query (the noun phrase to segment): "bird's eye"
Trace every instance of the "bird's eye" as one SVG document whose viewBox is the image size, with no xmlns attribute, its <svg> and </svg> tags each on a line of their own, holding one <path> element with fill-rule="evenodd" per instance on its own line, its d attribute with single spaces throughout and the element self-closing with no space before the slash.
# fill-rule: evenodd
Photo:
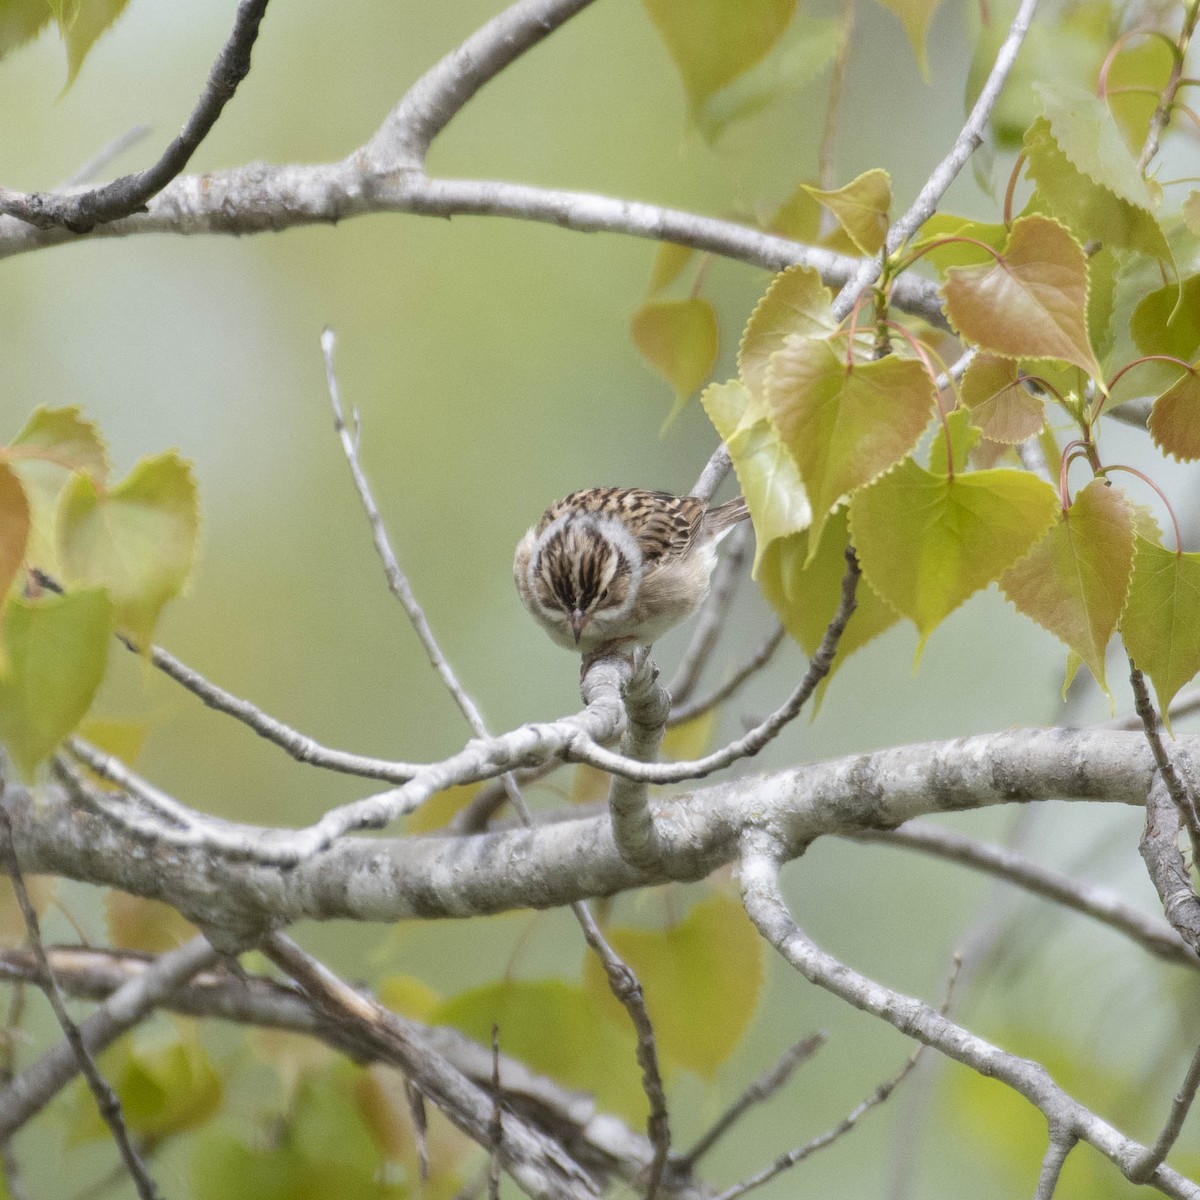
<svg viewBox="0 0 1200 1200">
<path fill-rule="evenodd" d="M 600 591 L 598 598 L 598 602 L 602 602 L 608 598 L 609 590 L 607 586 Z"/>
</svg>

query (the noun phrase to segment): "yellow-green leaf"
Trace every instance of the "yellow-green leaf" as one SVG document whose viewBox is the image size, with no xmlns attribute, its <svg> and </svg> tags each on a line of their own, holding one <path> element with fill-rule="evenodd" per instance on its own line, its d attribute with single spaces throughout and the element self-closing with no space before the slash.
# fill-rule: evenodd
<svg viewBox="0 0 1200 1200">
<path fill-rule="evenodd" d="M 118 890 L 110 890 L 106 898 L 106 915 L 110 942 L 119 948 L 155 954 L 175 949 L 196 935 L 198 931 L 179 911 L 162 902 L 137 896 Z"/>
<path fill-rule="evenodd" d="M 958 333 L 993 354 L 1011 358 L 1056 359 L 1077 365 L 1096 379 L 1103 375 L 1090 345 L 1087 326 L 1088 277 L 1086 255 L 1068 231 L 1056 221 L 1038 214 L 1016 219 L 998 260 L 983 266 L 949 268 L 943 288 L 948 314 Z"/>
<path fill-rule="evenodd" d="M 14 49 L 32 40 L 51 19 L 52 12 L 45 0 L 5 0 L 0 5 L 0 56 L 4 56 Z"/>
<path fill-rule="evenodd" d="M 0 461 L 0 610 L 25 558 L 31 527 L 30 505 L 20 479 L 7 463 Z"/>
<path fill-rule="evenodd" d="M 74 81 L 85 58 L 94 44 L 120 16 L 129 0 L 73 0 L 69 5 L 64 4 L 65 16 L 59 22 L 67 52 L 68 70 L 67 88 Z"/>
<path fill-rule="evenodd" d="M 828 341 L 793 336 L 771 357 L 767 382 L 767 401 L 773 423 L 796 463 L 814 509 L 808 553 L 815 553 L 828 512 L 845 496 L 873 480 L 911 451 L 929 422 L 935 399 L 935 385 L 920 362 L 893 356 L 848 366 Z"/>
<path fill-rule="evenodd" d="M 112 629 L 112 604 L 104 590 L 92 588 L 60 596 L 47 596 L 34 601 L 15 599 L 8 606 L 3 624 L 5 672 L 0 677 L 0 736 L 27 777 L 77 725 L 87 711 L 104 674 Z"/>
<path fill-rule="evenodd" d="M 886 170 L 874 168 L 865 172 L 840 189 L 827 191 L 808 186 L 810 194 L 833 213 L 859 252 L 868 256 L 878 255 L 885 242 L 892 199 L 890 176 Z"/>
<path fill-rule="evenodd" d="M 1108 693 L 1105 671 L 1106 650 L 1124 606 L 1134 563 L 1134 510 L 1124 492 L 1101 479 L 1094 479 L 1077 495 L 1066 515 L 1061 513 L 1046 535 L 1001 580 L 1001 589 L 1019 610 L 1056 636 L 1086 664 L 1103 690 Z"/>
<path fill-rule="evenodd" d="M 195 558 L 199 528 L 196 486 L 190 466 L 173 451 L 140 462 L 123 482 L 105 492 L 86 474 L 75 476 L 65 488 L 58 517 L 58 532 L 63 569 L 69 584 L 99 585 L 108 589 L 114 604 L 115 619 L 147 652 L 155 625 L 164 605 L 181 591 Z"/>
<path fill-rule="evenodd" d="M 841 586 L 846 570 L 845 549 L 849 542 L 847 511 L 843 507 L 830 516 L 815 556 L 808 555 L 808 533 L 802 533 L 774 541 L 765 551 L 759 574 L 760 587 L 789 633 L 811 658 L 818 648 L 841 601 Z M 830 673 L 819 687 L 818 702 L 829 681 L 849 656 L 898 621 L 899 615 L 885 603 L 863 582 L 856 592 L 857 607 L 840 640 Z"/>
<path fill-rule="evenodd" d="M 1172 283 L 1148 293 L 1139 300 L 1130 319 L 1130 327 L 1139 350 L 1144 354 L 1164 354 L 1189 361 L 1200 348 L 1200 273 L 1185 276 L 1178 284 Z M 1144 387 L 1146 377 L 1144 368 L 1138 377 Z"/>
<path fill-rule="evenodd" d="M 869 585 L 893 608 L 916 623 L 920 636 L 919 656 L 932 630 L 975 592 L 998 578 L 1046 532 L 1058 510 L 1058 497 L 1051 486 L 1023 471 L 996 469 L 946 477 L 928 472 L 908 458 L 895 470 L 859 492 L 851 500 L 849 516 L 851 535 Z"/>
<path fill-rule="evenodd" d="M 1181 212 L 1187 228 L 1196 236 L 1200 237 L 1200 191 L 1192 190 L 1182 205 Z"/>
<path fill-rule="evenodd" d="M 986 246 L 1000 252 L 1008 236 L 1008 229 L 1002 224 L 991 224 L 948 213 L 934 213 L 922 226 L 912 249 L 924 249 L 924 258 L 935 266 L 941 274 L 953 266 L 991 265 L 995 260 L 995 255 L 989 253 Z"/>
<path fill-rule="evenodd" d="M 749 391 L 739 380 L 706 388 L 700 399 L 717 432 L 727 444 L 736 475 L 750 510 L 756 537 L 756 555 L 752 574 L 756 576 L 765 550 L 774 540 L 808 527 L 812 511 L 795 462 L 781 441 L 775 429 L 765 417 L 747 427 L 745 418 L 752 405 Z"/>
<path fill-rule="evenodd" d="M 100 1057 L 99 1066 L 118 1093 L 130 1132 L 151 1143 L 194 1129 L 208 1121 L 220 1108 L 223 1097 L 223 1078 L 197 1036 L 190 1032 L 161 1044 L 144 1046 L 128 1038 L 120 1040 Z M 81 1114 L 72 1124 L 72 1141 L 93 1140 L 111 1136 L 108 1126 L 96 1108 L 89 1089 L 81 1081 L 76 1085 L 75 1102 Z"/>
<path fill-rule="evenodd" d="M 395 1012 L 415 1020 L 428 1022 L 440 1002 L 437 992 L 421 979 L 407 975 L 389 975 L 379 982 L 376 992 L 380 1001 Z"/>
<path fill-rule="evenodd" d="M 1200 671 L 1200 553 L 1176 553 L 1138 535 L 1136 542 L 1136 554 L 1127 603 L 1121 619 L 1122 636 L 1133 661 L 1152 679 L 1164 720 L 1169 724 L 1167 713 L 1174 695 Z"/>
<path fill-rule="evenodd" d="M 1152 209 L 1146 188 L 1109 113 L 1093 94 L 1089 99 L 1105 113 L 1107 139 L 1098 132 L 1094 136 L 1107 143 L 1110 155 L 1117 148 L 1125 161 L 1114 159 L 1110 170 L 1099 180 L 1091 172 L 1101 173 L 1104 169 L 1099 161 L 1085 158 L 1089 169 L 1079 166 L 1054 136 L 1051 120 L 1044 117 L 1035 121 L 1024 136 L 1029 175 L 1037 183 L 1039 205 L 1066 225 L 1079 239 L 1111 246 L 1137 249 L 1168 262 L 1172 256 L 1167 240 Z M 1126 164 L 1140 188 L 1124 177 Z M 1071 130 L 1075 138 L 1081 138 L 1081 130 Z"/>
<path fill-rule="evenodd" d="M 1155 444 L 1165 453 L 1181 461 L 1194 461 L 1200 458 L 1200 375 L 1195 364 L 1155 401 L 1148 420 L 1148 429 Z"/>
<path fill-rule="evenodd" d="M 632 1028 L 622 1009 L 623 1025 L 611 1025 L 589 991 L 557 979 L 533 981 L 502 981 L 465 992 L 444 1001 L 429 1017 L 433 1024 L 452 1025 L 484 1045 L 490 1046 L 493 1023 L 498 1027 L 502 1051 L 567 1085 L 594 1092 L 601 1106 L 637 1122 L 645 1118 L 646 1104 L 636 1060 Z"/>
<path fill-rule="evenodd" d="M 692 247 L 669 242 L 660 242 L 657 249 L 648 290 L 648 295 L 654 295 L 668 287 L 672 283 L 683 273 L 695 253 Z"/>
<path fill-rule="evenodd" d="M 752 312 L 743 334 L 738 353 L 739 376 L 749 390 L 752 404 L 745 415 L 745 423 L 752 424 L 766 415 L 765 401 L 766 377 L 770 356 L 782 347 L 786 338 L 792 334 L 818 338 L 829 335 L 837 326 L 831 312 L 831 295 L 814 268 L 795 264 L 777 275 Z"/>
<path fill-rule="evenodd" d="M 631 336 L 639 351 L 648 362 L 672 387 L 677 397 L 672 417 L 709 376 L 716 361 L 718 350 L 718 329 L 716 316 L 711 304 L 703 298 L 689 298 L 683 300 L 649 301 L 638 309 L 631 321 Z"/>
<path fill-rule="evenodd" d="M 845 34 L 843 21 L 836 17 L 814 17 L 800 10 L 764 58 L 716 92 L 706 97 L 692 115 L 701 134 L 710 143 L 716 142 L 730 125 L 750 118 L 812 82 L 838 55 Z"/>
<path fill-rule="evenodd" d="M 930 76 L 926 45 L 928 28 L 933 16 L 940 4 L 941 0 L 879 0 L 882 6 L 893 12 L 900 20 L 913 50 L 919 68 L 923 77 L 928 80 Z"/>
<path fill-rule="evenodd" d="M 958 408 L 947 414 L 944 420 L 938 422 L 929 455 L 929 470 L 935 474 L 949 475 L 957 471 L 965 470 L 972 453 L 981 440 L 981 432 L 974 422 L 973 414 L 968 409 Z"/>
<path fill-rule="evenodd" d="M 766 56 L 787 28 L 796 10 L 795 0 L 642 0 L 681 75 L 693 110 Z"/>
<path fill-rule="evenodd" d="M 725 894 L 717 893 L 695 905 L 686 920 L 663 931 L 616 927 L 606 931 L 611 944 L 639 976 L 662 1058 L 711 1079 L 736 1047 L 754 1015 L 761 993 L 764 973 L 762 940 L 756 936 L 740 904 Z M 625 1028 L 629 1017 L 610 993 L 602 966 L 590 955 L 585 966 L 585 984 L 615 1023 Z"/>
<path fill-rule="evenodd" d="M 37 408 L 7 448 L 0 453 L 22 480 L 30 506 L 31 526 L 27 557 L 30 563 L 53 575 L 59 572 L 54 531 L 55 512 L 61 492 L 71 473 L 86 472 L 99 481 L 107 480 L 109 468 L 107 448 L 97 426 L 82 415 L 80 408 L 73 406 L 57 409 Z"/>
<path fill-rule="evenodd" d="M 1018 444 L 1036 435 L 1045 423 L 1044 402 L 1023 385 L 1016 361 L 981 352 L 969 366 L 961 384 L 962 400 L 986 439 L 1007 444 Z"/>
</svg>

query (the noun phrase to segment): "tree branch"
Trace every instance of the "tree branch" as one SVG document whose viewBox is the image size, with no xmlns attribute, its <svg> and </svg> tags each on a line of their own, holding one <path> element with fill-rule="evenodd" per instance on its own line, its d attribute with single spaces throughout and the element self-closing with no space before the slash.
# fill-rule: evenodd
<svg viewBox="0 0 1200 1200">
<path fill-rule="evenodd" d="M 0 187 L 0 211 L 39 228 L 57 226 L 78 234 L 145 209 L 146 202 L 180 174 L 223 110 L 250 69 L 252 49 L 269 0 L 240 0 L 232 33 L 214 64 L 200 98 L 181 131 L 154 165 L 139 173 L 122 177 L 101 187 L 74 194 L 35 193 L 27 194 Z"/>
<path fill-rule="evenodd" d="M 1061 1135 L 1085 1140 L 1112 1161 L 1129 1178 L 1146 1149 L 1118 1131 L 1059 1087 L 1041 1064 L 1006 1052 L 963 1028 L 923 1002 L 880 985 L 823 951 L 796 925 L 783 900 L 778 881 L 782 847 L 766 834 L 749 834 L 743 842 L 739 876 L 745 908 L 761 933 L 789 963 L 810 981 L 863 1011 L 878 1017 L 905 1034 L 984 1075 L 1002 1081 L 1029 1100 Z M 1197 1200 L 1200 1186 L 1160 1164 L 1148 1182 L 1164 1194 L 1179 1200 Z"/>
</svg>

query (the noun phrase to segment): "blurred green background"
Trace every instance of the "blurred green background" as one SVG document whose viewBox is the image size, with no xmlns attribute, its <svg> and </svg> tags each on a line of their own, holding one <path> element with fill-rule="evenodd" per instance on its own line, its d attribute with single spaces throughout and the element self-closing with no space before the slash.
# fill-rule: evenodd
<svg viewBox="0 0 1200 1200">
<path fill-rule="evenodd" d="M 671 396 L 633 351 L 627 324 L 645 289 L 655 248 L 647 242 L 492 219 L 379 216 L 246 239 L 149 237 L 83 243 L 4 261 L 0 414 L 12 433 L 35 405 L 82 404 L 109 437 L 119 475 L 141 456 L 174 445 L 195 462 L 202 492 L 205 543 L 190 595 L 170 608 L 158 640 L 208 676 L 328 744 L 406 759 L 436 759 L 463 742 L 464 729 L 386 588 L 332 428 L 318 341 L 323 326 L 336 328 L 343 399 L 363 416 L 363 459 L 401 559 L 447 653 L 495 729 L 562 713 L 577 706 L 577 662 L 543 637 L 520 608 L 509 575 L 513 544 L 551 499 L 583 485 L 615 483 L 687 490 L 716 442 L 697 405 L 659 436 Z M 1151 1138 L 1200 1028 L 1191 979 L 1153 963 L 1118 937 L 952 867 L 883 848 L 821 843 L 787 873 L 797 918 L 828 948 L 884 982 L 938 1001 L 955 949 L 989 948 L 970 962 L 954 1011 L 978 1031 L 1017 1051 L 1045 1055 L 1062 1080 L 1135 1135 Z M 435 143 L 430 172 L 592 190 L 716 214 L 769 212 L 814 168 L 827 80 L 728 136 L 717 153 L 686 129 L 684 95 L 673 67 L 637 0 L 601 0 L 486 88 Z M 493 1 L 363 3 L 337 11 L 303 0 L 269 9 L 248 79 L 191 165 L 199 172 L 253 161 L 335 161 L 366 139 L 411 81 L 500 7 Z M 63 52 L 52 33 L 0 64 L 0 181 L 27 189 L 52 187 L 129 126 L 149 122 L 152 135 L 111 167 L 114 174 L 146 164 L 185 119 L 232 20 L 233 3 L 134 1 L 63 96 Z M 801 720 L 753 765 L 756 770 L 864 749 L 1058 719 L 1063 652 L 991 591 L 956 614 L 932 640 L 916 673 L 912 630 L 895 630 L 849 663 L 815 721 Z M 856 1133 L 763 1192 L 763 1196 L 995 1198 L 1031 1194 L 1044 1146 L 1043 1121 L 1000 1088 L 930 1061 Z M 684 1077 L 673 1095 L 677 1144 L 686 1146 L 743 1086 L 807 1031 L 827 1028 L 831 1042 L 782 1097 L 744 1122 L 707 1165 L 713 1179 L 730 1183 L 833 1124 L 901 1064 L 910 1047 L 885 1026 L 846 1010 L 772 962 L 764 1005 L 742 1049 L 712 1086 Z M 117 663 L 100 712 L 151 718 L 142 772 L 199 809 L 266 823 L 300 824 L 373 788 L 298 765 L 129 661 Z M 948 6 L 931 27 L 931 82 L 922 83 L 897 21 L 881 8 L 860 8 L 840 142 L 839 178 L 885 165 L 903 208 L 959 129 L 970 54 L 961 10 Z M 306 928 L 305 941 L 353 979 L 411 972 L 445 995 L 502 973 L 523 936 L 517 974 L 539 979 L 583 958 L 578 932 L 566 917 L 519 914 L 491 921 L 404 928 Z M 1096 878 L 1154 907 L 1136 855 L 1138 814 L 1049 805 L 1025 817 L 1024 842 L 1032 857 Z M 714 263 L 705 288 L 722 318 L 721 379 L 732 373 L 738 331 L 769 277 L 742 264 Z M 67 1195 L 112 1155 L 107 1146 L 78 1162 L 40 1151 L 57 1137 L 52 1125 L 21 1137 L 36 1195 Z M 747 580 L 709 680 L 713 682 L 761 641 L 774 618 Z M 791 645 L 723 716 L 725 733 L 773 708 L 804 667 Z M 1081 1148 L 1067 1167 L 1077 1196 L 1133 1194 Z M 969 170 L 950 193 L 949 208 L 984 216 L 995 205 Z M 1017 814 L 996 811 L 954 819 L 954 826 L 984 838 L 1004 837 Z M 183 1195 L 189 1152 L 181 1146 L 155 1165 L 166 1193 Z M 658 904 L 634 897 L 617 903 L 619 918 L 654 923 Z M 1117 458 L 1153 462 L 1135 436 L 1116 431 Z M 676 631 L 658 650 L 668 676 L 687 635 Z M 1108 715 L 1094 688 L 1074 711 L 1074 720 Z M 76 910 L 95 912 L 96 892 L 72 890 Z M 239 1093 L 234 1118 L 252 1116 L 257 1101 Z"/>
</svg>

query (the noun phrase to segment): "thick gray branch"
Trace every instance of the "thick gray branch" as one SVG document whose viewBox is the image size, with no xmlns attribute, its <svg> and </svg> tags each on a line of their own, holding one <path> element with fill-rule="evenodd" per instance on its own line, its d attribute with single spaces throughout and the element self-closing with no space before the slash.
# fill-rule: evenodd
<svg viewBox="0 0 1200 1200">
<path fill-rule="evenodd" d="M 36 800 L 17 785 L 8 786 L 15 845 L 25 869 L 115 886 L 170 903 L 206 927 L 252 934 L 268 923 L 304 918 L 391 921 L 408 918 L 464 917 L 528 907 L 546 908 L 673 879 L 698 879 L 735 859 L 739 840 L 751 828 L 766 831 L 794 857 L 820 835 L 889 828 L 929 813 L 1051 798 L 1142 805 L 1153 778 L 1154 761 L 1140 734 L 1053 729 L 1007 731 L 944 743 L 920 744 L 740 779 L 669 797 L 654 805 L 654 820 L 663 858 L 651 868 L 637 869 L 624 862 L 613 843 L 609 815 L 569 816 L 540 826 L 464 837 L 346 838 L 291 870 L 228 858 L 205 847 L 181 848 L 157 843 L 149 832 L 139 836 L 75 804 L 60 789 L 46 787 Z M 267 850 L 285 831 L 227 826 L 238 838 Z M 1185 765 L 1200 753 L 1200 737 L 1180 737 L 1175 752 Z"/>
</svg>

